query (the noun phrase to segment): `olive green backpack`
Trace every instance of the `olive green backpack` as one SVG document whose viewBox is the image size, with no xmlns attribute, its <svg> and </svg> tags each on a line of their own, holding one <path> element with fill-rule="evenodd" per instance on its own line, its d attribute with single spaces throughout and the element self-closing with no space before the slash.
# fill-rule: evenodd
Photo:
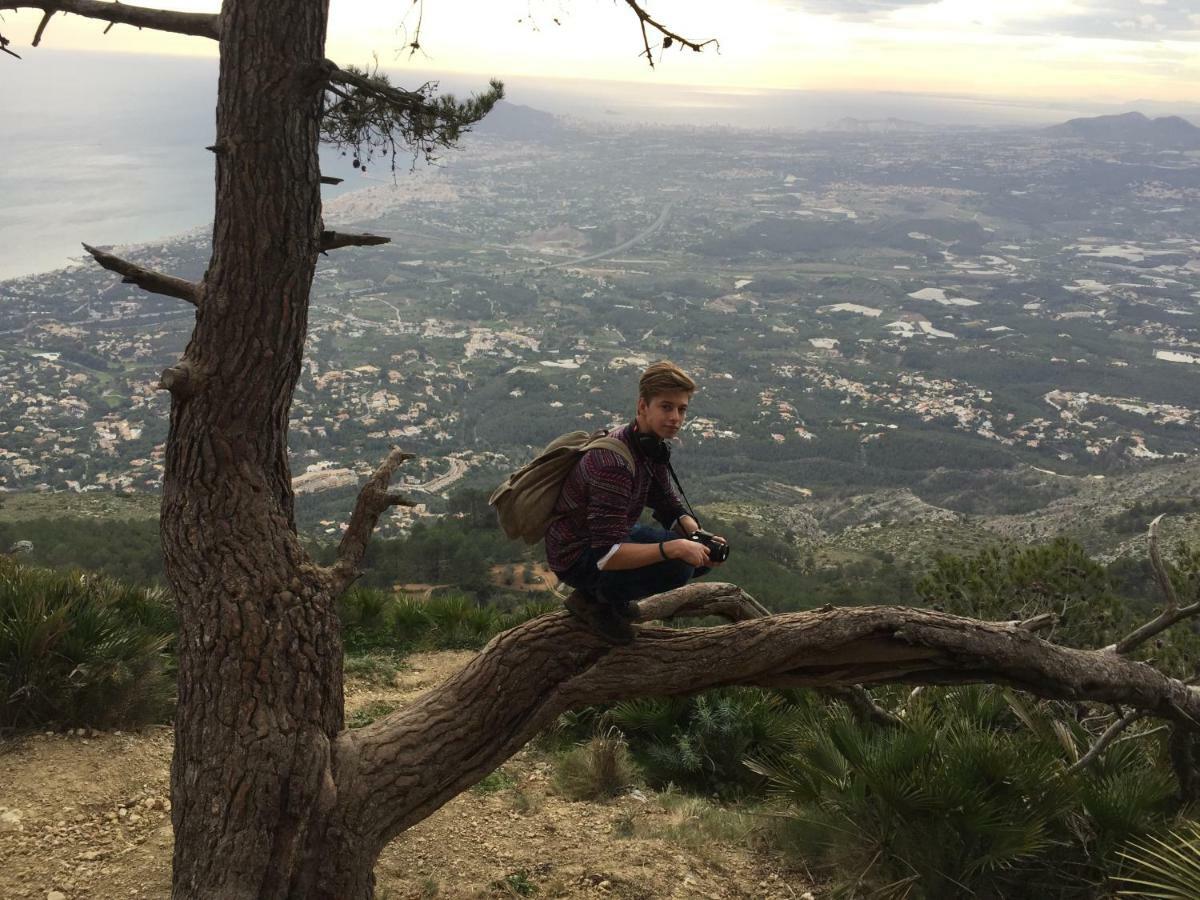
<svg viewBox="0 0 1200 900">
<path fill-rule="evenodd" d="M 628 447 L 620 440 L 609 436 L 606 431 L 574 431 L 556 438 L 531 461 L 515 472 L 491 494 L 488 503 L 496 509 L 501 526 L 510 539 L 520 538 L 531 545 L 543 540 L 546 531 L 556 518 L 553 511 L 565 480 L 584 453 L 593 448 L 610 449 L 622 457 L 632 471 L 634 467 L 632 455 Z"/>
</svg>

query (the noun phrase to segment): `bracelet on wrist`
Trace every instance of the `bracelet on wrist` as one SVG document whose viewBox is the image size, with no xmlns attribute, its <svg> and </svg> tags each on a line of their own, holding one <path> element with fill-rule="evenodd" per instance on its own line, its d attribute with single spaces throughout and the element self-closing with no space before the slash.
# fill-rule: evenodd
<svg viewBox="0 0 1200 900">
<path fill-rule="evenodd" d="M 670 559 L 669 558 L 665 551 L 664 542 L 663 540 L 658 543 L 658 547 L 662 560 L 666 561 Z"/>
</svg>

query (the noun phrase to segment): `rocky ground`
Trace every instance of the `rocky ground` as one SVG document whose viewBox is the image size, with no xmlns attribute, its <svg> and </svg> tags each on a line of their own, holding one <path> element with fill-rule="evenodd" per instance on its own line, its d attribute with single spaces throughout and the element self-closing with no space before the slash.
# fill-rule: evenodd
<svg viewBox="0 0 1200 900">
<path fill-rule="evenodd" d="M 802 898 L 809 891 L 805 880 L 768 855 L 752 852 L 734 842 L 698 838 L 686 821 L 696 813 L 688 805 L 636 791 L 605 804 L 571 802 L 553 792 L 551 760 L 526 749 L 480 787 L 467 792 L 390 844 L 381 856 L 376 870 L 379 899 L 500 896 L 653 898 Z M 169 796 L 170 728 L 135 732 L 35 733 L 0 748 L 0 898 L 46 900 L 168 898 L 172 839 Z M 471 653 L 419 654 L 410 658 L 406 669 L 384 683 L 350 680 L 347 692 L 348 716 L 369 714 L 402 704 L 457 670 Z"/>
</svg>

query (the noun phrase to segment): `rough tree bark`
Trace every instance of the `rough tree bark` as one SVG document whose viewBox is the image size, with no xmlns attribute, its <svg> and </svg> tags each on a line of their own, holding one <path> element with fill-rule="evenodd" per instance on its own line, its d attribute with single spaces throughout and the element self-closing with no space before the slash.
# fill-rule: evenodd
<svg viewBox="0 0 1200 900">
<path fill-rule="evenodd" d="M 315 896 L 316 868 L 325 860 L 342 858 L 346 849 L 325 832 L 336 793 L 330 774 L 330 742 L 343 726 L 341 641 L 328 581 L 301 549 L 295 532 L 287 448 L 288 417 L 306 335 L 309 292 L 322 237 L 318 144 L 327 3 L 308 0 L 225 2 L 220 15 L 220 63 L 216 117 L 216 196 L 212 258 L 200 286 L 195 329 L 177 370 L 165 464 L 161 525 L 166 571 L 179 605 L 179 699 L 171 780 L 175 839 L 174 897 L 278 898 Z M 327 896 L 366 896 L 334 883 Z"/>
<path fill-rule="evenodd" d="M 373 895 L 373 865 L 385 843 L 492 770 L 561 712 L 577 706 L 645 694 L 687 693 L 721 685 L 849 686 L 894 681 L 917 683 L 1004 682 L 1044 696 L 1108 702 L 1172 720 L 1183 734 L 1200 721 L 1200 697 L 1196 689 L 1123 657 L 1130 644 L 1087 653 L 1046 644 L 1020 623 L 983 623 L 927 611 L 874 607 L 763 617 L 763 610 L 732 585 L 690 587 L 644 602 L 643 619 L 719 613 L 736 624 L 692 631 L 642 627 L 634 645 L 612 649 L 560 612 L 542 617 L 498 637 L 463 672 L 398 713 L 362 730 L 343 730 L 342 649 L 334 602 L 357 575 L 366 542 L 381 512 L 406 500 L 388 491 L 389 478 L 406 456 L 395 451 L 361 492 L 335 566 L 315 566 L 297 541 L 287 450 L 288 417 L 305 341 L 309 293 L 317 255 L 327 249 L 380 242 L 371 235 L 345 235 L 323 230 L 317 150 L 322 98 L 332 67 L 323 58 L 328 0 L 225 0 L 218 15 L 175 13 L 95 0 L 0 1 L 0 9 L 40 9 L 39 40 L 52 14 L 65 13 L 219 40 L 221 58 L 216 121 L 216 202 L 212 259 L 198 285 L 89 249 L 99 263 L 137 285 L 196 305 L 196 326 L 182 359 L 163 373 L 162 386 L 172 394 L 161 523 L 167 571 L 179 608 L 179 691 L 172 782 L 174 836 L 174 898 L 365 900 Z M 649 59 L 648 27 L 662 36 L 662 46 L 703 47 L 663 28 L 633 0 L 624 1 L 637 14 Z"/>
</svg>

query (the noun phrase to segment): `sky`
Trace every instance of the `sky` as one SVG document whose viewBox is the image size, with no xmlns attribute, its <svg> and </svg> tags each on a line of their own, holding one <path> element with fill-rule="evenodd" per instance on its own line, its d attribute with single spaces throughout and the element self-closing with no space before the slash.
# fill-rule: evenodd
<svg viewBox="0 0 1200 900">
<path fill-rule="evenodd" d="M 1200 0 L 735 0 L 646 0 L 647 11 L 683 36 L 699 41 L 716 37 L 720 45 L 701 52 L 666 50 L 653 72 L 645 63 L 637 19 L 622 0 L 332 0 L 327 55 L 338 63 L 368 63 L 374 54 L 385 68 L 501 76 L 599 79 L 635 84 L 683 84 L 719 87 L 734 94 L 765 89 L 894 91 L 1030 99 L 1124 103 L 1145 99 L 1194 105 L 1200 94 Z M 107 36 L 97 21 L 58 16 L 49 24 L 42 46 L 122 53 L 216 55 L 215 42 L 115 26 Z M 37 12 L 6 13 L 0 29 L 18 53 L 37 53 L 28 45 L 41 15 Z M 216 11 L 215 0 L 178 0 L 159 5 L 178 10 Z M 411 40 L 420 14 L 420 51 L 412 55 L 402 50 Z"/>
</svg>

